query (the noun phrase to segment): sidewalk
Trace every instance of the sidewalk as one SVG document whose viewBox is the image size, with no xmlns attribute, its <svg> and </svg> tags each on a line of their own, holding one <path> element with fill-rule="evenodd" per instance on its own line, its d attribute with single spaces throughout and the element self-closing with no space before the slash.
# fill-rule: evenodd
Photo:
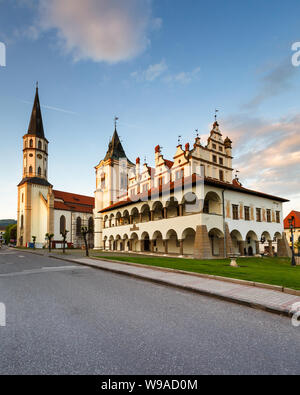
<svg viewBox="0 0 300 395">
<path fill-rule="evenodd" d="M 172 269 L 167 269 L 136 264 L 88 258 L 76 257 L 65 257 L 61 255 L 50 254 L 49 257 L 92 267 L 141 279 L 165 285 L 176 287 L 184 290 L 198 293 L 203 295 L 215 297 L 223 300 L 245 305 L 249 307 L 256 308 L 275 313 L 287 316 L 291 316 L 292 306 L 296 303 L 300 303 L 300 296 L 295 295 L 282 292 L 282 287 L 264 285 L 267 288 L 262 288 L 258 286 L 250 285 L 251 283 L 240 280 L 228 279 L 221 280 L 212 278 L 212 276 L 177 271 Z"/>
</svg>

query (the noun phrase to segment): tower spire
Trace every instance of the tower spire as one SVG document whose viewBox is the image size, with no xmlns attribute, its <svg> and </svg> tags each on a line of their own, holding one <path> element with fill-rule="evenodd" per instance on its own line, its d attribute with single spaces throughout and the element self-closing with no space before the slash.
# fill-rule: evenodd
<svg viewBox="0 0 300 395">
<path fill-rule="evenodd" d="M 28 134 L 33 135 L 37 137 L 45 139 L 43 124 L 42 115 L 40 105 L 38 89 L 38 81 L 36 84 L 36 92 L 33 107 L 30 121 L 28 130 Z"/>
</svg>

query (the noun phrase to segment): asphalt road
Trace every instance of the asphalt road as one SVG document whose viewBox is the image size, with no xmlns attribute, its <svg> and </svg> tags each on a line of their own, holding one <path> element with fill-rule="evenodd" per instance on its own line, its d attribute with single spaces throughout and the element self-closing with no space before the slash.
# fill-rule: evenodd
<svg viewBox="0 0 300 395">
<path fill-rule="evenodd" d="M 300 374 L 300 328 L 293 328 L 289 319 L 260 311 L 115 274 L 110 273 L 24 252 L 1 249 L 0 254 L 0 302 L 5 303 L 7 316 L 6 327 L 0 327 L 0 374 L 194 374 Z"/>
</svg>

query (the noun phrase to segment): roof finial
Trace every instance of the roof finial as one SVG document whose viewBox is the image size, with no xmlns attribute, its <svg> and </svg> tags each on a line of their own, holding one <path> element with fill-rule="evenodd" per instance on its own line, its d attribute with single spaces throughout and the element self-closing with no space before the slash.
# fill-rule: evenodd
<svg viewBox="0 0 300 395">
<path fill-rule="evenodd" d="M 215 116 L 214 116 L 215 118 L 215 122 L 217 122 L 217 114 L 219 111 L 217 108 L 215 111 Z"/>
<path fill-rule="evenodd" d="M 181 145 L 181 141 L 182 137 L 181 135 L 178 135 L 178 146 Z"/>
<path fill-rule="evenodd" d="M 114 119 L 115 131 L 117 131 L 117 122 L 119 119 L 116 115 Z"/>
<path fill-rule="evenodd" d="M 39 84 L 37 80 L 36 83 L 36 90 L 38 90 Z"/>
<path fill-rule="evenodd" d="M 197 129 L 195 129 L 197 139 L 198 137 L 199 139 L 199 130 Z"/>
</svg>

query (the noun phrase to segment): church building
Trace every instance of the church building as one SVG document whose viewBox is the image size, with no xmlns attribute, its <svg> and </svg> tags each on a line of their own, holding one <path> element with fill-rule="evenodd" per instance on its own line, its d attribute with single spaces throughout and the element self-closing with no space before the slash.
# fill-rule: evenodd
<svg viewBox="0 0 300 395">
<path fill-rule="evenodd" d="M 93 220 L 94 198 L 86 196 L 54 190 L 52 185 L 48 180 L 48 147 L 49 143 L 45 136 L 39 98 L 38 86 L 37 88 L 28 131 L 23 137 L 23 177 L 18 186 L 18 211 L 17 242 L 18 246 L 28 246 L 36 237 L 36 247 L 41 248 L 46 245 L 45 235 L 48 233 L 54 235 L 53 242 L 53 247 L 60 246 L 62 238 L 61 233 L 68 229 L 67 241 L 70 246 L 81 247 L 82 243 L 81 230 L 81 226 L 88 226 L 91 230 L 89 243 L 92 248 L 93 244 Z"/>
</svg>

